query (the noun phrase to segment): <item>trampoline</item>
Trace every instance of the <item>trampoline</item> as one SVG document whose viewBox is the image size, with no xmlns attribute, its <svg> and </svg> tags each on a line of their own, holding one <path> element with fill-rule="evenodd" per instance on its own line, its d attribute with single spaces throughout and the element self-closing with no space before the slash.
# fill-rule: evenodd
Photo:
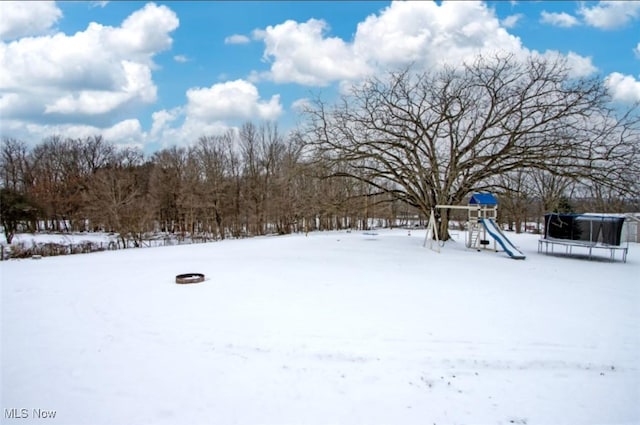
<svg viewBox="0 0 640 425">
<path fill-rule="evenodd" d="M 609 257 L 611 261 L 615 261 L 615 255 L 620 250 L 622 254 L 622 261 L 626 262 L 628 247 L 628 242 L 624 243 L 622 239 L 622 232 L 625 216 L 586 214 L 568 214 L 550 213 L 545 215 L 545 228 L 544 237 L 538 241 L 538 253 L 554 254 L 554 246 L 558 245 L 564 247 L 564 253 L 568 255 L 574 255 L 573 248 L 587 249 L 588 258 L 592 259 L 594 249 L 609 250 Z"/>
</svg>

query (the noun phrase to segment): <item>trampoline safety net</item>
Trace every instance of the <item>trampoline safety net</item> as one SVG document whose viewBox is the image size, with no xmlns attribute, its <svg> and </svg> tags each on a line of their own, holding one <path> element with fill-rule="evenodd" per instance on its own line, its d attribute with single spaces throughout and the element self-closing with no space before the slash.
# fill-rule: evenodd
<svg viewBox="0 0 640 425">
<path fill-rule="evenodd" d="M 592 244 L 599 244 L 617 246 L 621 245 L 622 239 L 622 230 L 625 218 L 623 217 L 590 215 L 549 213 L 551 214 L 545 214 L 545 238 L 567 240 Z"/>
</svg>

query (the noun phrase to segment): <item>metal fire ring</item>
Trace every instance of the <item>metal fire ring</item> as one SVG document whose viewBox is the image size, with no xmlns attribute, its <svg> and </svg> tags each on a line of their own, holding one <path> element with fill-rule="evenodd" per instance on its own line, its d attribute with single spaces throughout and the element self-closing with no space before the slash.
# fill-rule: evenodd
<svg viewBox="0 0 640 425">
<path fill-rule="evenodd" d="M 199 283 L 204 281 L 206 279 L 205 278 L 204 274 L 198 273 L 185 273 L 187 274 L 182 274 L 176 275 L 176 283 L 181 284 Z"/>
</svg>

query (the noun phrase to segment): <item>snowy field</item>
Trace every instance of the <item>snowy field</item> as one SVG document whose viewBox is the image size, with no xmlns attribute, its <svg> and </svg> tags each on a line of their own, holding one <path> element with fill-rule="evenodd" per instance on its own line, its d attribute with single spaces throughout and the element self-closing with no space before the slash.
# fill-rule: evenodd
<svg viewBox="0 0 640 425">
<path fill-rule="evenodd" d="M 1 403 L 3 424 L 513 424 L 640 424 L 640 245 L 631 244 L 627 263 L 546 256 L 537 253 L 537 236 L 506 234 L 528 257 L 520 262 L 500 253 L 467 251 L 461 242 L 450 242 L 437 253 L 422 247 L 424 231 L 381 230 L 374 234 L 334 232 L 226 241 L 208 244 L 117 251 L 1 262 Z M 208 279 L 200 284 L 176 285 L 176 273 L 203 272 Z M 44 411 L 55 418 L 37 418 Z"/>
</svg>

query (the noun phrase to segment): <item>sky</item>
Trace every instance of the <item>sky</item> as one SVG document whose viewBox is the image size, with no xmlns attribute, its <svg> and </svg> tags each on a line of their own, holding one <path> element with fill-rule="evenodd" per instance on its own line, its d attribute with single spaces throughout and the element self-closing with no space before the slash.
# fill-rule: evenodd
<svg viewBox="0 0 640 425">
<path fill-rule="evenodd" d="M 149 153 L 172 146 L 190 146 L 201 136 L 221 133 L 247 122 L 276 122 L 284 134 L 302 121 L 301 109 L 309 99 L 319 96 L 331 103 L 353 83 L 410 65 L 422 69 L 433 69 L 445 63 L 455 66 L 481 53 L 507 51 L 519 55 L 563 56 L 567 59 L 573 76 L 602 78 L 616 103 L 627 105 L 640 101 L 640 1 L 592 2 L 555 1 L 423 2 L 353 1 L 164 1 L 19 2 L 1 1 L 0 6 L 0 137 L 21 139 L 33 146 L 51 135 L 79 138 L 100 134 L 117 145 L 138 147 Z"/>
</svg>

